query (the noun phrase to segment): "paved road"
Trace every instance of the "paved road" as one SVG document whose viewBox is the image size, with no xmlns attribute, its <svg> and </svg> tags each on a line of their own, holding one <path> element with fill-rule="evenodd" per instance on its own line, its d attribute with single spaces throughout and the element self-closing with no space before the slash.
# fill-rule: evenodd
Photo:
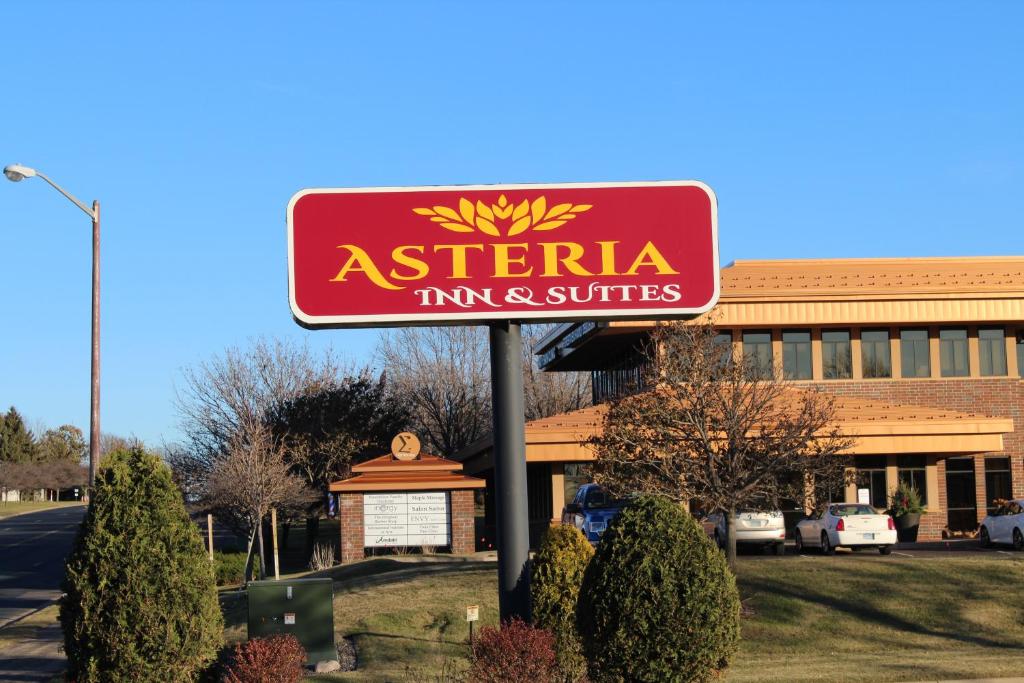
<svg viewBox="0 0 1024 683">
<path fill-rule="evenodd" d="M 64 571 L 64 560 L 71 547 L 86 508 L 82 505 L 26 514 L 0 520 L 0 628 L 14 620 L 50 603 L 61 595 L 60 586 Z"/>
<path fill-rule="evenodd" d="M 0 520 L 0 628 L 33 611 L 50 604 L 59 597 L 65 558 L 70 549 L 86 509 L 84 505 L 31 513 Z M 62 638 L 59 624 L 42 627 L 31 639 L 18 640 L 0 654 L 0 681 L 49 681 L 65 668 L 66 663 L 61 652 Z"/>
</svg>

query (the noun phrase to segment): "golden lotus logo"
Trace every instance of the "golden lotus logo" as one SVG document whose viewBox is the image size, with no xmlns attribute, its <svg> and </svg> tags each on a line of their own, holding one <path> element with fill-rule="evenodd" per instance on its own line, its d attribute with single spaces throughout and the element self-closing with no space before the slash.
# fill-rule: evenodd
<svg viewBox="0 0 1024 683">
<path fill-rule="evenodd" d="M 475 204 L 466 198 L 460 198 L 458 210 L 440 205 L 429 208 L 416 208 L 412 210 L 417 214 L 430 217 L 431 221 L 450 231 L 462 233 L 480 232 L 495 237 L 503 237 L 502 226 L 505 236 L 516 236 L 529 230 L 540 231 L 549 231 L 560 227 L 580 214 L 591 209 L 593 205 L 564 203 L 548 208 L 546 198 L 542 196 L 530 201 L 524 198 L 517 206 L 507 200 L 505 195 L 501 194 L 496 204 L 488 205 L 479 200 Z"/>
</svg>

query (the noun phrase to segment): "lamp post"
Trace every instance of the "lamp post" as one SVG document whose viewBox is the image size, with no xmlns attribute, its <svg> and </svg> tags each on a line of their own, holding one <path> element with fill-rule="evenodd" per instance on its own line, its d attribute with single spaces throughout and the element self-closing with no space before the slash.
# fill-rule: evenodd
<svg viewBox="0 0 1024 683">
<path fill-rule="evenodd" d="M 4 175 L 14 183 L 25 179 L 38 176 L 63 195 L 89 216 L 92 222 L 92 309 L 91 332 L 91 390 L 90 423 L 89 484 L 91 488 L 95 478 L 100 456 L 100 203 L 94 200 L 91 209 L 39 171 L 19 164 L 7 165 L 3 170 Z"/>
</svg>

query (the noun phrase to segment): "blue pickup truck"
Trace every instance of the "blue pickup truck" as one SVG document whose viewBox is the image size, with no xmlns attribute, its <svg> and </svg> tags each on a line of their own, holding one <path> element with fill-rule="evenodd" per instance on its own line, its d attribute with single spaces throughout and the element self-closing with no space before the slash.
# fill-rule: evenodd
<svg viewBox="0 0 1024 683">
<path fill-rule="evenodd" d="M 596 484 L 584 484 L 577 492 L 572 501 L 565 506 L 562 515 L 562 524 L 572 525 L 579 529 L 591 543 L 596 544 L 600 539 L 610 522 L 622 511 L 623 501 L 611 497 L 603 488 Z"/>
</svg>

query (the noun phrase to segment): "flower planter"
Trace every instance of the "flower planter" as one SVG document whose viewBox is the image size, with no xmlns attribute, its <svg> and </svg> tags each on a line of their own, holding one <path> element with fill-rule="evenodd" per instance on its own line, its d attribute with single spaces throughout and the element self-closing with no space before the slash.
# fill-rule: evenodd
<svg viewBox="0 0 1024 683">
<path fill-rule="evenodd" d="M 900 542 L 916 542 L 917 539 L 921 513 L 906 513 L 894 518 L 899 543 Z"/>
</svg>

